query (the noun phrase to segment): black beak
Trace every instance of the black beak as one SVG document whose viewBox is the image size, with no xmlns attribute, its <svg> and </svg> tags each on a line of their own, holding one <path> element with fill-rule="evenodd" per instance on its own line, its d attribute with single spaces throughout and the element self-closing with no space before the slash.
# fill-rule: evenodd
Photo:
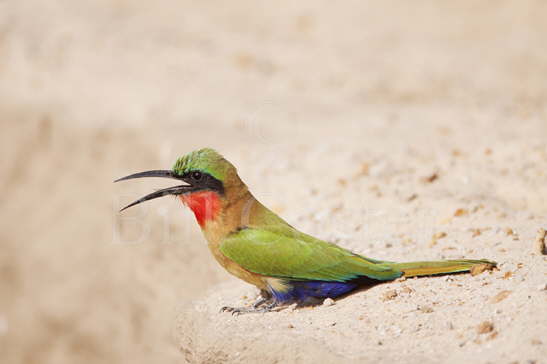
<svg viewBox="0 0 547 364">
<path fill-rule="evenodd" d="M 161 197 L 168 195 L 179 195 L 193 190 L 193 186 L 191 184 L 187 184 L 161 189 L 149 194 L 135 201 L 121 209 L 120 212 L 130 207 L 134 206 L 143 202 L 149 200 Z M 181 181 L 188 182 L 180 176 L 169 170 L 152 170 L 154 171 L 149 171 L 132 174 L 118 179 L 113 182 L 117 182 L 130 179 L 149 177 L 159 177 L 176 179 Z"/>
</svg>

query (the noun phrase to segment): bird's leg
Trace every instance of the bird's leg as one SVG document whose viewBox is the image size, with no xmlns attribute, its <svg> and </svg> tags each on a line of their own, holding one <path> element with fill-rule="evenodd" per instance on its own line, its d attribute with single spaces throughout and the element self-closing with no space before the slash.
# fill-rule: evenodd
<svg viewBox="0 0 547 364">
<path fill-rule="evenodd" d="M 255 308 L 255 309 L 268 302 L 271 300 L 272 300 L 272 296 L 270 292 L 265 290 L 260 290 L 260 296 L 251 307 Z"/>
<path fill-rule="evenodd" d="M 234 315 L 237 315 L 247 313 L 262 313 L 270 311 L 278 305 L 278 302 L 274 299 L 272 299 L 271 293 L 265 290 L 261 290 L 260 296 L 254 303 L 251 307 L 230 307 L 226 306 L 221 308 L 221 312 L 230 312 Z"/>
</svg>

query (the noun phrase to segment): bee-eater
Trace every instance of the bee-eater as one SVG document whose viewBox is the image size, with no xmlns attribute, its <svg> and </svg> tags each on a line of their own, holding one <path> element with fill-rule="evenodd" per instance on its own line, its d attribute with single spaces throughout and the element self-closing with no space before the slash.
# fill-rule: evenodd
<svg viewBox="0 0 547 364">
<path fill-rule="evenodd" d="M 486 260 L 453 260 L 398 263 L 367 258 L 336 245 L 313 237 L 297 230 L 254 198 L 250 191 L 238 175 L 235 167 L 221 155 L 212 149 L 204 148 L 190 153 L 178 159 L 171 170 L 156 170 L 138 173 L 121 178 L 116 181 L 145 177 L 162 177 L 181 180 L 184 184 L 162 189 L 147 195 L 125 207 L 121 211 L 142 202 L 168 195 L 175 195 L 193 211 L 214 257 L 228 272 L 260 289 L 261 297 L 253 306 L 236 308 L 223 306 L 222 310 L 237 313 L 270 311 L 274 307 L 291 303 L 307 304 L 325 298 L 335 298 L 350 292 L 363 285 L 405 277 L 423 276 L 467 272 L 479 265 L 491 270 L 497 263 Z"/>
</svg>

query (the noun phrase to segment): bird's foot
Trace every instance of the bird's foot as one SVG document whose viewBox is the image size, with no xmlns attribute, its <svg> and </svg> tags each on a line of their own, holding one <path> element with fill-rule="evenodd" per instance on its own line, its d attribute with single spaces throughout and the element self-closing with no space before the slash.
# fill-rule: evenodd
<svg viewBox="0 0 547 364">
<path fill-rule="evenodd" d="M 221 308 L 220 312 L 230 312 L 234 315 L 239 315 L 249 313 L 264 313 L 272 311 L 277 305 L 277 301 L 272 301 L 266 304 L 269 301 L 266 299 L 260 299 L 250 307 L 233 307 L 225 306 Z"/>
</svg>

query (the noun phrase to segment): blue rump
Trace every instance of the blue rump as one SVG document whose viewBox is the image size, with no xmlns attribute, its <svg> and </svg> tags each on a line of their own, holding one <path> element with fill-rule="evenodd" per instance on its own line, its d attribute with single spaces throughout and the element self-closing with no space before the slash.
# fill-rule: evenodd
<svg viewBox="0 0 547 364">
<path fill-rule="evenodd" d="M 343 282 L 321 281 L 289 281 L 285 283 L 290 287 L 286 292 L 282 292 L 273 290 L 271 292 L 275 299 L 280 302 L 304 302 L 311 298 L 335 298 L 354 290 L 359 284 L 354 281 Z"/>
</svg>

